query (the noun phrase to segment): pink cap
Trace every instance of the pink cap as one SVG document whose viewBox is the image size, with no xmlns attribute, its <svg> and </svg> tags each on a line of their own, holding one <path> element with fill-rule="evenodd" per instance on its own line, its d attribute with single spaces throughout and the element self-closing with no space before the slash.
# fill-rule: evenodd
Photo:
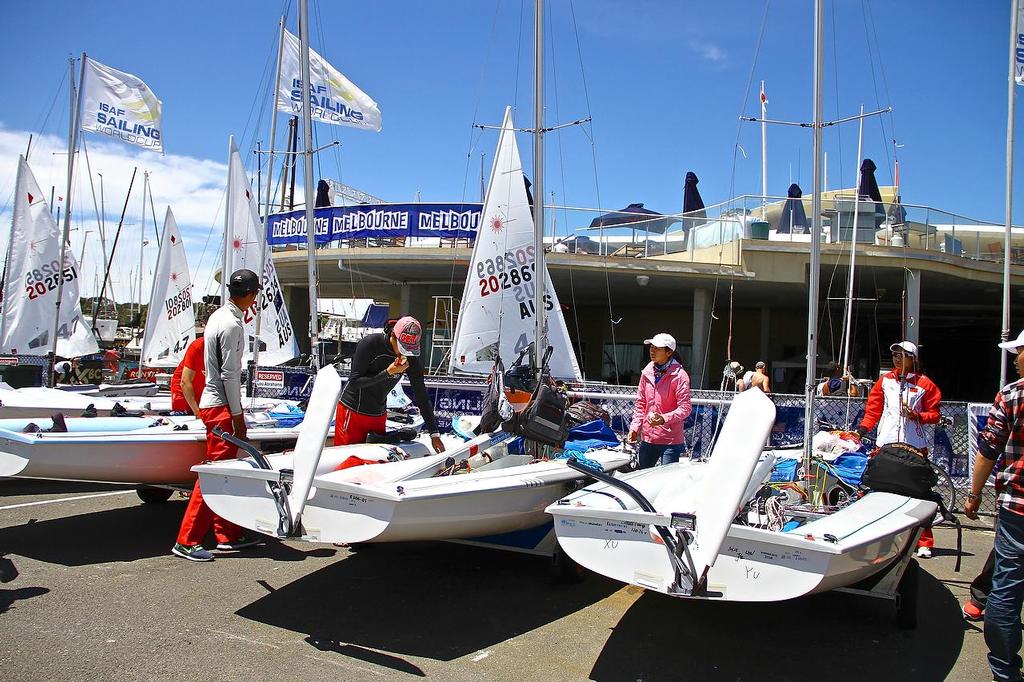
<svg viewBox="0 0 1024 682">
<path fill-rule="evenodd" d="M 395 324 L 393 328 L 393 334 L 403 355 L 410 356 L 420 356 L 420 345 L 422 334 L 422 327 L 419 321 L 410 316 L 406 316 L 399 319 Z"/>
</svg>

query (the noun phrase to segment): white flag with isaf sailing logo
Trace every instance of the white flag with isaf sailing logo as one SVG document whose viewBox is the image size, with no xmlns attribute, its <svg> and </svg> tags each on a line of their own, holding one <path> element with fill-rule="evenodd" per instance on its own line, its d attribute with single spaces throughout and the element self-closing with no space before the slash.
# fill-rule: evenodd
<svg viewBox="0 0 1024 682">
<path fill-rule="evenodd" d="M 79 268 L 70 248 L 65 249 L 63 267 L 60 258 L 61 232 L 24 157 L 20 156 L 13 210 L 13 224 L 3 292 L 2 323 L 0 330 L 0 352 L 15 354 L 44 355 L 55 350 L 58 356 L 75 357 L 98 352 L 98 345 L 90 327 L 82 315 L 79 297 Z M 61 288 L 60 323 L 57 327 L 56 347 L 52 338 L 58 288 Z"/>
<path fill-rule="evenodd" d="M 162 104 L 146 84 L 136 76 L 110 67 L 84 56 L 82 91 L 81 129 L 106 135 L 116 139 L 162 153 L 161 112 Z"/>
<path fill-rule="evenodd" d="M 155 277 L 148 309 L 141 355 L 142 366 L 153 367 L 174 368 L 181 362 L 188 346 L 196 337 L 195 317 L 192 296 L 192 290 L 185 248 L 170 206 L 165 215 L 164 230 L 159 252 Z"/>
<path fill-rule="evenodd" d="M 310 86 L 304 99 L 301 75 L 299 38 L 284 30 L 284 41 L 281 59 L 281 76 L 278 86 L 278 109 L 294 115 L 300 115 L 304 101 L 311 103 L 311 118 L 331 124 L 352 126 L 380 132 L 382 125 L 381 113 L 377 104 L 315 51 L 310 48 Z"/>
<path fill-rule="evenodd" d="M 259 276 L 262 287 L 255 303 L 244 314 L 246 341 L 244 361 L 249 361 L 256 346 L 256 307 L 262 310 L 258 337 L 260 365 L 277 365 L 298 356 L 298 348 L 270 250 L 263 247 L 265 237 L 254 197 L 239 153 L 232 137 L 229 144 L 229 170 L 224 265 L 222 273 L 222 296 L 226 303 L 228 295 L 226 284 L 231 274 L 240 269 L 249 269 Z M 261 254 L 265 254 L 264 262 L 260 263 Z"/>
</svg>

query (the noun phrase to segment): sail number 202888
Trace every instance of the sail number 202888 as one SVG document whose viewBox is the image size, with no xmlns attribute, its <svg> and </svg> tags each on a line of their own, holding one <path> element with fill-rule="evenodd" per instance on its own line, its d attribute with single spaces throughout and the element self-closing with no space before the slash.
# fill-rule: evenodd
<svg viewBox="0 0 1024 682">
<path fill-rule="evenodd" d="M 493 258 L 481 259 L 476 265 L 481 297 L 512 288 L 533 280 L 535 269 L 535 247 L 531 245 L 514 250 L 510 250 Z"/>
</svg>

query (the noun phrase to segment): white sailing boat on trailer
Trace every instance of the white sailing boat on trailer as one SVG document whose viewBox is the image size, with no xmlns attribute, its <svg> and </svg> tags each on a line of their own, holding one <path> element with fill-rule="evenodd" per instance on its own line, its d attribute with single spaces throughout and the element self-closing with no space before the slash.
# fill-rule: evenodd
<svg viewBox="0 0 1024 682">
<path fill-rule="evenodd" d="M 291 535 L 322 542 L 381 542 L 411 540 L 470 540 L 540 528 L 544 537 L 550 525 L 543 509 L 586 475 L 568 467 L 565 460 L 539 460 L 532 456 L 508 454 L 504 444 L 511 433 L 484 434 L 451 452 L 412 459 L 397 448 L 378 463 L 336 470 L 338 450 L 304 449 L 301 439 L 290 463 L 285 457 L 272 462 L 253 451 L 250 459 L 196 466 L 207 505 L 219 515 L 243 527 L 268 534 Z M 579 375 L 553 290 L 548 291 L 542 237 L 543 205 L 529 206 L 511 111 L 506 110 L 484 205 L 485 221 L 490 221 L 492 236 L 477 244 L 467 278 L 467 293 L 453 354 L 452 366 L 489 372 L 498 354 L 515 353 L 533 345 L 537 368 L 549 333 L 545 318 L 551 322 L 556 367 L 561 375 Z M 340 392 L 340 383 L 327 367 L 318 376 L 305 426 L 317 433 Z M 543 110 L 540 97 L 542 72 L 541 9 L 538 1 L 535 130 L 535 186 L 541 191 Z M 631 455 L 620 448 L 591 451 L 586 456 L 603 472 L 627 465 Z M 536 539 L 526 551 L 550 554 Z M 324 415 L 314 416 L 314 402 L 323 403 Z M 524 243 L 523 235 L 532 235 L 532 244 Z"/>
<path fill-rule="evenodd" d="M 877 581 L 865 589 L 878 596 L 895 597 L 903 586 L 916 590 L 912 553 L 921 525 L 933 518 L 938 508 L 936 502 L 882 492 L 871 492 L 839 508 L 775 506 L 769 519 L 753 497 L 769 477 L 773 454 L 761 452 L 774 418 L 774 405 L 760 391 L 748 391 L 735 397 L 718 440 L 708 462 L 684 462 L 637 472 L 616 479 L 608 477 L 549 506 L 560 545 L 570 557 L 588 569 L 617 580 L 676 597 L 724 601 L 777 601 L 854 585 L 869 578 Z M 811 447 L 814 412 L 818 286 L 820 242 L 810 239 L 805 449 Z M 815 82 L 812 235 L 820 234 L 823 10 L 821 0 L 815 4 Z M 913 591 L 896 600 L 898 622 L 909 627 L 916 623 Z"/>
</svg>

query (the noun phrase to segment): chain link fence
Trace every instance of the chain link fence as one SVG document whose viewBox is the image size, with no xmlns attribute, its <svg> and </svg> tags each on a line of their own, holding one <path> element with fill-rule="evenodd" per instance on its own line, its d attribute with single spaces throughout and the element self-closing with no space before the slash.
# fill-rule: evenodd
<svg viewBox="0 0 1024 682">
<path fill-rule="evenodd" d="M 983 426 L 989 406 L 955 402 L 942 402 L 940 424 L 922 425 L 931 460 L 949 476 L 940 476 L 939 489 L 947 501 L 952 499 L 957 510 L 961 509 L 970 486 L 971 464 L 979 426 Z M 686 421 L 685 430 L 688 453 L 694 458 L 707 456 L 731 404 L 733 392 L 710 390 L 695 390 L 690 394 L 694 409 Z M 425 383 L 441 430 L 449 430 L 452 418 L 462 415 L 480 413 L 486 385 L 481 379 L 428 376 Z M 247 373 L 247 385 L 250 396 L 308 401 L 316 373 L 308 367 L 267 367 L 253 368 L 250 363 Z M 609 413 L 612 427 L 617 433 L 627 434 L 632 416 L 637 387 L 588 383 L 572 385 L 568 393 L 573 400 L 586 400 L 597 404 Z M 773 447 L 797 446 L 804 441 L 805 396 L 792 394 L 771 394 L 776 407 L 776 420 L 768 443 Z M 865 398 L 820 397 L 815 400 L 814 417 L 816 429 L 853 429 L 864 415 Z M 996 510 L 994 493 L 989 485 L 982 498 L 981 513 L 994 514 Z"/>
</svg>

